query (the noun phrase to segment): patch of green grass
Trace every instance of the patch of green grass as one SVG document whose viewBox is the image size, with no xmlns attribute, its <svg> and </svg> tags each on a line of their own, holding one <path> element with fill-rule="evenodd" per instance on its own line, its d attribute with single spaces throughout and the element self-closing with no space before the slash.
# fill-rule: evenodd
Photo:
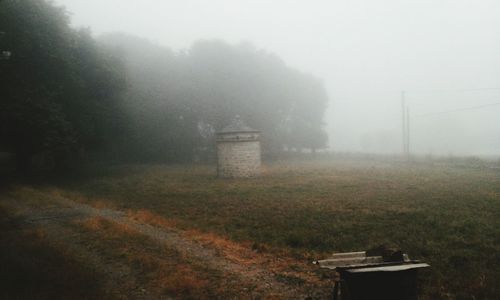
<svg viewBox="0 0 500 300">
<path fill-rule="evenodd" d="M 179 226 L 217 233 L 238 241 L 251 241 L 289 250 L 295 253 L 313 254 L 320 258 L 334 251 L 348 251 L 361 250 L 382 244 L 395 245 L 409 253 L 411 257 L 429 262 L 433 268 L 422 273 L 425 296 L 429 298 L 452 296 L 458 298 L 500 298 L 497 283 L 500 278 L 500 172 L 494 169 L 420 165 L 400 165 L 374 162 L 354 163 L 297 162 L 292 165 L 278 164 L 269 166 L 260 178 L 224 180 L 216 178 L 214 166 L 130 166 L 115 167 L 97 177 L 50 187 L 35 187 L 42 194 L 56 189 L 65 197 L 87 202 L 104 201 L 123 209 L 148 209 L 167 218 L 174 219 Z"/>
</svg>

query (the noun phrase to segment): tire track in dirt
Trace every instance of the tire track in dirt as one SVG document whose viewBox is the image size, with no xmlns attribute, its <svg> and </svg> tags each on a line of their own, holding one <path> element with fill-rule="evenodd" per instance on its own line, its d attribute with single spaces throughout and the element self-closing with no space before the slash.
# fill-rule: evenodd
<svg viewBox="0 0 500 300">
<path fill-rule="evenodd" d="M 86 247 L 85 241 L 81 240 L 81 234 L 70 229 L 55 221 L 47 221 L 40 225 L 47 238 L 53 243 L 63 245 L 64 249 L 70 252 L 73 257 L 91 267 L 104 277 L 104 291 L 106 295 L 113 299 L 124 299 L 128 298 L 139 299 L 150 299 L 155 298 L 137 281 L 137 274 L 126 264 L 119 261 L 106 259 L 102 257 L 98 252 Z"/>
<path fill-rule="evenodd" d="M 153 295 L 148 292 L 137 280 L 138 276 L 130 266 L 118 260 L 111 260 L 104 257 L 97 251 L 89 248 L 87 242 L 82 237 L 81 233 L 76 231 L 64 222 L 75 220 L 82 220 L 90 217 L 85 212 L 71 207 L 62 207 L 51 205 L 48 207 L 31 207 L 23 203 L 1 197 L 0 205 L 13 210 L 16 217 L 24 219 L 24 227 L 34 230 L 39 230 L 40 234 L 56 248 L 60 249 L 78 261 L 88 266 L 102 276 L 103 290 L 104 295 L 112 299 L 154 299 Z M 171 299 L 165 296 L 161 299 Z"/>
<path fill-rule="evenodd" d="M 98 217 L 121 225 L 125 225 L 141 234 L 170 248 L 177 250 L 185 255 L 187 259 L 193 260 L 211 269 L 218 270 L 237 278 L 244 284 L 243 289 L 247 286 L 256 286 L 258 291 L 257 295 L 265 298 L 282 299 L 307 299 L 309 295 L 296 285 L 288 285 L 277 280 L 273 272 L 260 265 L 244 265 L 236 263 L 218 254 L 217 250 L 206 246 L 183 235 L 182 230 L 160 228 L 131 219 L 125 212 L 104 208 L 95 208 L 85 204 L 75 202 L 68 199 L 57 197 L 54 201 L 56 205 L 46 209 L 35 209 L 18 207 L 27 222 L 44 228 L 48 233 L 50 239 L 59 243 L 69 244 L 71 250 L 85 259 L 93 266 L 109 275 L 107 279 L 112 285 L 122 281 L 126 278 L 134 286 L 134 275 L 129 266 L 116 262 L 103 261 L 97 253 L 87 253 L 83 245 L 79 245 L 77 236 L 71 236 L 71 232 L 60 222 L 64 220 L 74 220 Z M 132 292 L 131 296 L 136 299 L 149 299 L 148 294 L 140 294 L 145 291 L 139 287 L 131 290 L 129 286 L 129 292 Z M 247 298 L 254 298 L 255 294 L 249 294 Z"/>
</svg>

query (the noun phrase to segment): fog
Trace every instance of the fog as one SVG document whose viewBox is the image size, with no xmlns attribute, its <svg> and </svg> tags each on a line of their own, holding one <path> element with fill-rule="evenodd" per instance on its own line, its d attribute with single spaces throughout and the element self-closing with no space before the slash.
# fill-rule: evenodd
<svg viewBox="0 0 500 300">
<path fill-rule="evenodd" d="M 401 91 L 404 91 L 410 111 L 411 152 L 424 154 L 461 155 L 497 155 L 500 149 L 500 105 L 490 105 L 500 101 L 500 2 L 492 0 L 474 1 L 447 0 L 435 1 L 366 0 L 362 1 L 242 1 L 220 0 L 211 1 L 193 0 L 174 1 L 92 0 L 58 0 L 54 2 L 66 6 L 71 13 L 73 27 L 90 27 L 94 36 L 110 32 L 121 31 L 146 38 L 156 43 L 181 51 L 200 39 L 222 39 L 233 44 L 244 41 L 276 54 L 290 66 L 322 78 L 330 99 L 324 118 L 330 150 L 381 153 L 400 153 L 402 148 Z"/>
</svg>

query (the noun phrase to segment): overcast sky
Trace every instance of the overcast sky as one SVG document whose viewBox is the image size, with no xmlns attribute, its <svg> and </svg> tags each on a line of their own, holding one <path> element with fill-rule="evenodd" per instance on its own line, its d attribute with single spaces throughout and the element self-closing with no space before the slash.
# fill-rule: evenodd
<svg viewBox="0 0 500 300">
<path fill-rule="evenodd" d="M 347 0 L 341 1 L 239 0 L 55 0 L 71 11 L 74 26 L 90 27 L 95 35 L 112 31 L 121 31 L 141 36 L 176 50 L 188 48 L 195 40 L 218 38 L 233 43 L 249 41 L 258 47 L 276 53 L 291 66 L 314 74 L 323 78 L 330 97 L 329 109 L 325 116 L 331 147 L 337 151 L 352 151 L 396 153 L 401 150 L 401 91 L 406 90 L 411 113 L 412 151 L 427 154 L 500 154 L 500 105 L 448 113 L 425 115 L 430 113 L 464 109 L 500 102 L 500 90 L 456 91 L 428 91 L 485 88 L 500 88 L 500 0 Z"/>
</svg>

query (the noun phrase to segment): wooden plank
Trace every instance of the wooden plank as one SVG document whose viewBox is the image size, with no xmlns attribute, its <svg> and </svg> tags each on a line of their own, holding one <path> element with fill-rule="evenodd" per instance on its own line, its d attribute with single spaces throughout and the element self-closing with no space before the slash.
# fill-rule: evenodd
<svg viewBox="0 0 500 300">
<path fill-rule="evenodd" d="M 317 261 L 321 268 L 327 268 L 334 269 L 338 267 L 358 266 L 361 265 L 379 263 L 383 262 L 383 256 L 371 256 L 369 257 L 347 258 L 336 258 L 321 260 Z"/>
<path fill-rule="evenodd" d="M 359 252 L 353 252 L 337 253 L 333 253 L 332 258 L 333 259 L 353 258 L 355 258 L 366 257 L 366 253 L 365 251 L 361 251 Z"/>
<path fill-rule="evenodd" d="M 390 272 L 407 270 L 427 267 L 431 266 L 425 263 L 417 263 L 415 264 L 405 264 L 389 266 L 371 267 L 363 268 L 349 269 L 345 272 L 354 273 L 377 272 Z"/>
</svg>

